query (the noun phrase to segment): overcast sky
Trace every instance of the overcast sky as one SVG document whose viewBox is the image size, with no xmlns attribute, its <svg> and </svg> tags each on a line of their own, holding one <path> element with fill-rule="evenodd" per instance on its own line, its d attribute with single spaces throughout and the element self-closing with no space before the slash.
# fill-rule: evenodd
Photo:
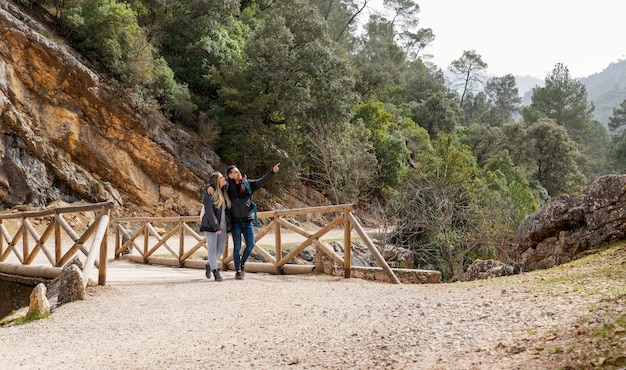
<svg viewBox="0 0 626 370">
<path fill-rule="evenodd" d="M 599 0 L 583 2 L 568 0 L 528 0 L 522 1 L 500 0 L 424 0 L 416 1 L 420 8 L 418 16 L 420 28 L 431 28 L 435 36 L 435 41 L 425 52 L 433 55 L 432 61 L 445 70 L 452 61 L 459 58 L 465 50 L 475 50 L 488 65 L 487 74 L 501 76 L 509 73 L 519 76 L 528 75 L 542 79 L 551 72 L 557 62 L 567 66 L 572 77 L 584 77 L 600 72 L 610 64 L 626 58 L 626 0 Z"/>
</svg>

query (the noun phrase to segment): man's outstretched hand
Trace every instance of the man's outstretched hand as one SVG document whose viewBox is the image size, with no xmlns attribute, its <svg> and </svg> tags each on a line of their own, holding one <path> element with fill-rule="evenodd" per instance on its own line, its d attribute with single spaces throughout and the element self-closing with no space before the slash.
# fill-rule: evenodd
<svg viewBox="0 0 626 370">
<path fill-rule="evenodd" d="M 274 165 L 273 169 L 272 169 L 274 173 L 280 172 L 279 171 L 279 169 L 280 163 L 278 163 Z"/>
</svg>

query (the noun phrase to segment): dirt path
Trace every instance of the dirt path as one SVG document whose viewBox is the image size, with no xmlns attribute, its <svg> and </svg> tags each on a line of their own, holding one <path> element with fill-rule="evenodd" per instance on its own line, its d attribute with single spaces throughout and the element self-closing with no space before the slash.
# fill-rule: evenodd
<svg viewBox="0 0 626 370">
<path fill-rule="evenodd" d="M 575 263 L 548 270 L 478 282 L 423 285 L 400 285 L 326 276 L 306 275 L 291 276 L 248 273 L 244 281 L 234 280 L 234 272 L 225 271 L 222 283 L 206 280 L 203 270 L 141 265 L 125 260 L 109 261 L 106 287 L 88 287 L 88 299 L 57 307 L 50 317 L 21 326 L 0 327 L 0 369 L 179 369 L 278 369 L 538 369 L 561 368 L 574 357 L 596 349 L 592 331 L 617 317 L 626 318 L 626 251 L 625 247 L 590 264 Z M 618 350 L 624 349 L 625 335 L 620 325 L 614 325 L 611 338 L 616 338 Z"/>
<path fill-rule="evenodd" d="M 545 332 L 556 326 L 570 326 L 575 318 L 568 313 L 585 302 L 557 297 L 540 299 L 524 283 L 532 277 L 477 283 L 422 285 L 397 285 L 323 276 L 283 276 L 249 273 L 244 281 L 236 281 L 232 272 L 225 272 L 225 281 L 218 283 L 204 279 L 203 271 L 156 266 L 146 267 L 126 261 L 110 262 L 109 283 L 106 287 L 90 287 L 88 299 L 61 306 L 48 318 L 20 326 L 0 328 L 0 369 L 66 368 L 109 369 L 223 368 L 290 369 L 441 369 L 546 368 L 545 360 L 533 350 L 533 333 Z"/>
</svg>

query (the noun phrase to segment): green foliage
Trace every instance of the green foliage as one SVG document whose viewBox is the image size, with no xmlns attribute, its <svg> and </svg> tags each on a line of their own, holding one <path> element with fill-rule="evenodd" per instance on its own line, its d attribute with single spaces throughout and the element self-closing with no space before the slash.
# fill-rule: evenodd
<svg viewBox="0 0 626 370">
<path fill-rule="evenodd" d="M 127 89 L 126 94 L 131 105 L 140 110 L 146 111 L 161 108 L 168 112 L 174 113 L 176 118 L 190 119 L 191 112 L 197 108 L 191 101 L 186 85 L 175 82 L 173 72 L 161 58 L 155 57 L 155 50 L 146 37 L 145 30 L 138 24 L 136 12 L 127 4 L 113 0 L 100 1 L 94 0 L 74 0 L 56 4 L 57 8 L 66 33 L 81 53 L 115 79 L 123 89 Z"/>
<path fill-rule="evenodd" d="M 432 151 L 433 149 L 428 132 L 423 128 L 419 126 L 409 118 L 403 117 L 402 121 L 398 124 L 399 132 L 406 140 L 406 148 L 408 149 L 410 157 L 414 160 L 416 155 L 423 151 L 427 150 Z"/>
<path fill-rule="evenodd" d="M 132 86 L 134 81 L 139 80 L 145 77 L 145 72 L 150 70 L 151 48 L 143 33 L 143 29 L 138 25 L 135 12 L 128 5 L 112 0 L 101 1 L 97 0 L 69 1 L 63 12 L 63 17 L 74 29 L 72 36 L 81 52 L 92 61 L 100 62 L 112 76 L 118 79 L 124 84 Z"/>
<path fill-rule="evenodd" d="M 472 92 L 468 92 L 464 99 L 462 108 L 463 112 L 462 124 L 466 126 L 472 123 L 476 123 L 483 122 L 491 124 L 489 117 L 491 107 L 487 99 L 487 95 L 483 92 L 479 92 L 475 96 Z"/>
<path fill-rule="evenodd" d="M 310 0 L 309 2 L 317 8 L 321 17 L 325 20 L 328 26 L 328 34 L 332 40 L 346 50 L 350 51 L 354 50 L 356 39 L 355 35 L 357 32 L 358 23 L 356 17 L 359 13 L 363 11 L 364 6 L 354 1 Z"/>
<path fill-rule="evenodd" d="M 439 92 L 432 95 L 422 102 L 418 103 L 414 109 L 414 121 L 419 125 L 427 130 L 431 138 L 435 138 L 441 133 L 451 133 L 459 121 L 460 111 L 456 102 L 452 101 L 449 97 Z"/>
<path fill-rule="evenodd" d="M 609 154 L 607 149 L 611 144 L 611 139 L 604 125 L 597 121 L 593 120 L 586 125 L 585 132 L 582 142 L 579 143 L 579 151 L 582 154 L 578 161 L 578 165 L 582 173 L 584 174 L 588 181 L 592 181 L 596 178 L 600 176 L 611 172 L 609 161 Z"/>
<path fill-rule="evenodd" d="M 580 144 L 583 140 L 594 108 L 592 104 L 587 101 L 587 94 L 585 86 L 580 82 L 571 78 L 568 68 L 559 62 L 546 78 L 544 87 L 537 87 L 533 89 L 532 100 L 531 105 L 523 110 L 523 115 L 524 119 L 528 124 L 532 124 L 541 118 L 551 118 L 557 125 L 565 127 L 570 137 Z"/>
<path fill-rule="evenodd" d="M 488 80 L 485 88 L 485 92 L 489 98 L 489 102 L 493 105 L 490 115 L 492 118 L 487 122 L 493 126 L 500 126 L 505 123 L 511 121 L 514 114 L 518 113 L 521 105 L 522 101 L 516 86 L 515 78 L 512 74 L 508 74 L 501 77 L 495 77 Z"/>
<path fill-rule="evenodd" d="M 221 135 L 216 143 L 219 154 L 229 162 L 245 162 L 252 168 L 265 168 L 270 157 L 289 157 L 296 163 L 307 163 L 306 139 L 316 132 L 320 124 L 338 128 L 350 115 L 351 79 L 345 61 L 337 56 L 326 33 L 323 21 L 301 1 L 275 3 L 265 10 L 264 20 L 251 34 L 244 49 L 245 53 L 236 64 L 212 69 L 211 82 L 218 86 L 219 102 L 209 113 L 220 126 Z M 319 169 L 314 172 L 324 172 Z"/>
<path fill-rule="evenodd" d="M 524 171 L 513 163 L 508 151 L 502 150 L 489 158 L 486 162 L 484 167 L 488 186 L 499 198 L 495 205 L 501 213 L 501 218 L 507 225 L 512 230 L 516 229 L 527 215 L 531 214 L 539 209 L 539 204 L 531 188 Z"/>
<path fill-rule="evenodd" d="M 498 127 L 493 127 L 487 124 L 479 124 L 475 123 L 467 127 L 465 134 L 460 137 L 461 142 L 469 146 L 479 165 L 482 166 L 492 157 L 502 151 L 507 140 L 503 130 Z"/>
<path fill-rule="evenodd" d="M 389 99 L 389 86 L 397 86 L 401 84 L 403 74 L 406 70 L 406 54 L 398 44 L 393 41 L 395 35 L 393 22 L 379 16 L 372 15 L 366 25 L 366 32 L 360 40 L 360 48 L 352 59 L 355 72 L 355 90 L 363 101 L 374 100 L 385 101 Z"/>
<path fill-rule="evenodd" d="M 567 68 L 561 64 L 557 64 L 551 74 L 546 77 L 545 87 L 533 89 L 532 104 L 523 110 L 523 115 L 526 122 L 530 124 L 542 118 L 550 118 L 558 125 L 564 127 L 569 135 L 578 145 L 578 150 L 582 155 L 577 155 L 577 163 L 580 170 L 588 179 L 592 180 L 599 175 L 608 173 L 608 161 L 606 149 L 610 142 L 606 129 L 598 122 L 591 119 L 594 106 L 587 101 L 587 92 L 585 86 L 580 82 L 572 79 Z"/>
<path fill-rule="evenodd" d="M 610 147 L 609 154 L 611 161 L 611 165 L 613 169 L 616 173 L 625 174 L 626 172 L 626 130 L 622 130 L 619 134 L 612 136 L 612 142 Z"/>
<path fill-rule="evenodd" d="M 206 77 L 211 73 L 211 68 L 234 64 L 241 58 L 246 39 L 249 33 L 249 28 L 241 22 L 234 18 L 238 13 L 238 4 L 233 1 L 195 0 L 185 0 L 183 1 L 152 2 L 148 12 L 141 17 L 142 24 L 151 31 L 161 54 L 168 62 L 175 74 L 176 78 L 186 84 L 192 93 L 195 102 L 202 110 L 206 110 L 215 99 L 217 87 Z"/>
<path fill-rule="evenodd" d="M 400 173 L 406 166 L 407 161 L 409 157 L 409 152 L 406 146 L 406 138 L 400 134 L 394 126 L 391 120 L 392 115 L 386 111 L 381 102 L 370 102 L 357 105 L 352 118 L 353 123 L 359 121 L 363 122 L 365 127 L 371 132 L 370 140 L 374 149 L 380 173 L 379 177 L 381 185 L 395 187 L 399 184 L 399 177 Z"/>
<path fill-rule="evenodd" d="M 614 132 L 621 128 L 626 126 L 626 100 L 621 102 L 619 107 L 613 109 L 613 113 L 611 117 L 609 117 L 609 128 Z"/>
<path fill-rule="evenodd" d="M 492 258 L 495 254 L 492 236 L 487 234 L 489 217 L 482 204 L 488 196 L 489 190 L 481 179 L 481 172 L 468 148 L 458 143 L 453 135 L 442 135 L 433 143 L 434 151 L 423 151 L 416 156 L 417 169 L 406 171 L 401 182 L 402 186 L 395 191 L 390 203 L 389 218 L 395 220 L 394 242 L 413 250 L 417 267 L 441 270 L 446 280 L 460 279 L 466 266 L 474 258 Z"/>
<path fill-rule="evenodd" d="M 569 138 L 566 130 L 550 119 L 541 119 L 527 129 L 527 147 L 530 152 L 529 157 L 533 158 L 533 172 L 532 177 L 541 183 L 552 197 L 564 193 L 575 195 L 579 195 L 586 182 L 586 178 L 578 168 L 577 161 L 580 153 L 575 142 Z"/>
<path fill-rule="evenodd" d="M 489 65 L 481 59 L 483 58 L 474 50 L 469 51 L 465 50 L 460 58 L 452 62 L 449 67 L 450 71 L 454 73 L 457 77 L 456 82 L 457 86 L 461 87 L 462 91 L 459 105 L 464 106 L 464 99 L 467 94 L 474 91 L 479 85 L 482 85 L 484 80 L 483 73 Z"/>
</svg>

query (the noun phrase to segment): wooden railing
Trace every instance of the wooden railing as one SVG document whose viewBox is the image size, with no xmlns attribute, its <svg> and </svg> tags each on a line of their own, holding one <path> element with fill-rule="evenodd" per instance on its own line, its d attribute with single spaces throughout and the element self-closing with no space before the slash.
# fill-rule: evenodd
<svg viewBox="0 0 626 370">
<path fill-rule="evenodd" d="M 255 242 L 274 231 L 275 257 L 267 250 L 255 243 L 254 250 L 267 262 L 263 263 L 246 263 L 246 269 L 253 272 L 286 273 L 296 273 L 311 272 L 315 266 L 291 264 L 287 263 L 310 245 L 314 245 L 318 250 L 327 255 L 344 268 L 344 276 L 349 279 L 351 268 L 351 227 L 354 229 L 393 283 L 401 283 L 352 213 L 355 205 L 342 205 L 258 212 L 258 219 L 272 219 L 267 225 L 255 233 Z M 195 254 L 202 248 L 207 249 L 205 237 L 192 228 L 187 223 L 199 223 L 199 216 L 184 216 L 180 217 L 138 217 L 117 219 L 115 224 L 116 236 L 115 256 L 127 258 L 142 263 L 173 265 L 181 267 L 203 267 L 206 262 L 202 259 L 194 258 Z M 335 218 L 315 233 L 311 233 L 288 221 L 288 217 L 316 214 L 328 214 L 331 213 L 338 214 Z M 344 256 L 338 255 L 332 248 L 320 241 L 320 238 L 343 223 Z M 284 256 L 281 234 L 282 227 L 288 229 L 302 236 L 306 239 Z M 224 254 L 219 262 L 222 269 L 228 269 L 233 259 L 226 247 Z M 160 232 L 152 225 L 157 223 L 163 225 L 171 225 Z M 166 251 L 165 256 L 160 253 Z"/>
<path fill-rule="evenodd" d="M 0 265 L 9 266 L 6 262 L 12 254 L 19 263 L 15 271 L 19 271 L 19 265 L 37 267 L 33 265 L 37 256 L 42 252 L 47 260 L 46 265 L 55 267 L 57 271 L 82 251 L 85 258 L 81 261 L 83 266 L 82 271 L 85 278 L 85 286 L 94 267 L 98 269 L 98 285 L 106 285 L 107 237 L 110 215 L 110 211 L 113 207 L 113 203 L 108 202 L 94 204 L 53 208 L 37 211 L 18 212 L 9 214 L 0 214 Z M 94 212 L 95 220 L 79 235 L 66 220 L 64 215 L 84 212 Z M 39 224 L 48 223 L 41 236 L 31 220 L 37 220 Z M 7 227 L 8 220 L 17 220 L 17 225 L 11 225 L 11 229 L 16 229 L 13 236 Z M 54 247 L 49 247 L 47 243 L 52 236 Z M 90 247 L 84 246 L 92 236 Z M 31 249 L 31 237 L 34 244 Z M 67 234 L 64 238 L 63 231 Z"/>
</svg>

